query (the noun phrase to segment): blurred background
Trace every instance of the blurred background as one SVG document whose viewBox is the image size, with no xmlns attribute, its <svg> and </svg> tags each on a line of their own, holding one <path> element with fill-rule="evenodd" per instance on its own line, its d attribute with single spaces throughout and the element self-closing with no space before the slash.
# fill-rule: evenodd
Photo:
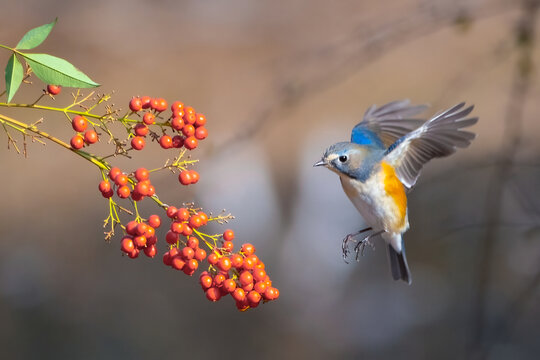
<svg viewBox="0 0 540 360">
<path fill-rule="evenodd" d="M 119 236 L 110 244 L 104 242 L 102 224 L 109 207 L 96 188 L 101 176 L 92 166 L 55 145 L 28 144 L 28 159 L 8 149 L 4 134 L 0 160 L 3 187 L 0 214 L 0 352 L 5 359 L 149 359 L 189 358 L 430 359 L 536 359 L 540 350 L 540 151 L 538 47 L 538 1 L 461 0 L 264 1 L 126 1 L 0 0 L 0 43 L 14 46 L 27 30 L 60 17 L 56 28 L 38 51 L 66 58 L 103 86 L 98 91 L 115 93 L 113 102 L 124 109 L 133 95 L 147 95 L 185 102 L 207 115 L 210 136 L 193 155 L 201 160 L 199 185 L 183 188 L 171 174 L 161 173 L 152 179 L 161 198 L 172 204 L 192 200 L 215 213 L 225 208 L 237 217 L 231 224 L 238 242 L 253 242 L 281 294 L 280 299 L 242 314 L 228 297 L 214 304 L 207 301 L 196 279 L 162 266 L 160 257 L 131 260 L 119 253 Z M 479 135 L 470 148 L 428 164 L 409 198 L 410 229 L 404 236 L 414 283 L 410 286 L 392 280 L 381 240 L 358 261 L 342 261 L 341 238 L 363 227 L 363 221 L 343 192 L 335 174 L 313 166 L 328 145 L 347 139 L 368 106 L 406 98 L 431 105 L 424 117 L 462 101 L 473 104 L 480 121 L 472 130 Z M 72 133 L 61 116 L 1 108 L 2 113 L 29 123 L 45 116 L 43 128 L 68 141 Z M 128 167 L 163 163 L 166 155 L 153 143 L 133 161 L 118 160 L 117 165 Z M 39 95 L 42 84 L 34 78 L 34 86 L 24 86 L 12 101 L 29 103 Z M 65 90 L 53 104 L 68 104 L 70 95 Z M 142 210 L 147 216 L 158 209 L 148 202 Z M 6 64 L 9 52 L 0 51 L 0 64 Z"/>
</svg>

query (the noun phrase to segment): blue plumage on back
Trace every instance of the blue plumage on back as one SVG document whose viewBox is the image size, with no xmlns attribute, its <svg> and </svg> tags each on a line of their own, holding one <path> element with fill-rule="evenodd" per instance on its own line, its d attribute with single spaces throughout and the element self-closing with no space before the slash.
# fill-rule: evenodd
<svg viewBox="0 0 540 360">
<path fill-rule="evenodd" d="M 411 105 L 408 100 L 390 102 L 380 107 L 374 105 L 367 109 L 362 121 L 353 128 L 351 135 L 351 142 L 357 144 L 385 150 L 403 136 L 420 126 L 424 121 L 412 117 L 422 111 L 427 107 L 423 105 Z"/>
</svg>

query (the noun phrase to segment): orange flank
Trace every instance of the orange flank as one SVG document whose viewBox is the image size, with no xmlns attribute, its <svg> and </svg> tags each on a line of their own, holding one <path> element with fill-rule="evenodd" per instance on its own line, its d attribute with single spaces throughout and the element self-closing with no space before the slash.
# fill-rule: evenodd
<svg viewBox="0 0 540 360">
<path fill-rule="evenodd" d="M 403 185 L 396 175 L 394 168 L 389 164 L 385 162 L 382 162 L 381 165 L 384 176 L 384 187 L 385 191 L 393 200 L 397 208 L 398 212 L 398 222 L 391 225 L 395 226 L 396 230 L 401 228 L 405 225 L 407 206 L 407 198 L 405 193 L 405 189 Z"/>
</svg>

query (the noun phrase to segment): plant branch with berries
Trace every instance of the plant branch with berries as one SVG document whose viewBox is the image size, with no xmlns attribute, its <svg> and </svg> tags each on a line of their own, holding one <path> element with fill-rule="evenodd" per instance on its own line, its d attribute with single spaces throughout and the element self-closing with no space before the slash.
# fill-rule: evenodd
<svg viewBox="0 0 540 360">
<path fill-rule="evenodd" d="M 72 152 L 97 167 L 100 173 L 99 191 L 108 202 L 108 215 L 104 221 L 105 239 L 110 242 L 118 240 L 121 253 L 134 260 L 142 253 L 152 259 L 158 254 L 158 236 L 155 231 L 166 223 L 169 229 L 164 237 L 165 249 L 163 256 L 163 264 L 192 277 L 198 269 L 205 267 L 199 277 L 201 286 L 210 302 L 230 294 L 239 310 L 243 311 L 279 297 L 279 290 L 274 287 L 263 262 L 255 253 L 255 246 L 245 242 L 235 252 L 234 231 L 229 229 L 217 234 L 206 233 L 204 229 L 209 222 L 224 224 L 235 217 L 224 212 L 217 215 L 208 214 L 193 203 L 185 203 L 178 207 L 167 204 L 160 199 L 150 179 L 151 174 L 161 171 L 177 173 L 179 182 L 185 186 L 198 183 L 200 174 L 192 168 L 199 162 L 189 155 L 208 135 L 205 115 L 179 101 L 174 101 L 170 106 L 165 99 L 145 96 L 131 98 L 127 110 L 115 109 L 110 102 L 112 95 L 91 91 L 85 95 L 82 89 L 99 87 L 96 83 L 66 60 L 51 55 L 26 52 L 41 44 L 49 35 L 56 23 L 55 21 L 33 29 L 26 33 L 14 48 L 0 44 L 0 48 L 11 52 L 5 71 L 5 91 L 0 92 L 0 107 L 42 111 L 62 114 L 74 132 L 69 143 L 41 129 L 43 118 L 31 124 L 0 113 L 0 124 L 7 138 L 8 148 L 27 156 L 27 142 L 52 143 Z M 120 156 L 134 161 L 132 154 L 147 148 L 149 142 L 156 142 L 162 150 L 177 152 L 172 160 L 166 160 L 162 166 L 149 170 L 135 163 L 131 171 L 124 171 L 112 163 Z M 34 102 L 28 103 L 11 102 L 21 85 L 29 85 L 33 75 L 47 85 Z M 43 105 L 39 102 L 46 96 L 56 101 L 65 87 L 74 88 L 70 101 L 64 106 L 56 107 Z M 147 217 L 139 212 L 139 203 L 149 198 L 164 215 L 151 214 Z M 99 142 L 106 142 L 111 151 L 101 156 L 90 151 L 90 147 Z M 22 137 L 22 147 L 18 142 Z"/>
</svg>

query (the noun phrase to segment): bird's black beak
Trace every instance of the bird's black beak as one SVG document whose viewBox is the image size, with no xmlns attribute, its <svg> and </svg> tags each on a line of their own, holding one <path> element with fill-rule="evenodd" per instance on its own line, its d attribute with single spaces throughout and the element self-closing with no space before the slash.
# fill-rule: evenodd
<svg viewBox="0 0 540 360">
<path fill-rule="evenodd" d="M 324 160 L 324 159 L 319 160 L 321 161 L 316 162 L 313 166 L 315 167 L 322 166 L 326 166 L 327 164 Z"/>
</svg>

